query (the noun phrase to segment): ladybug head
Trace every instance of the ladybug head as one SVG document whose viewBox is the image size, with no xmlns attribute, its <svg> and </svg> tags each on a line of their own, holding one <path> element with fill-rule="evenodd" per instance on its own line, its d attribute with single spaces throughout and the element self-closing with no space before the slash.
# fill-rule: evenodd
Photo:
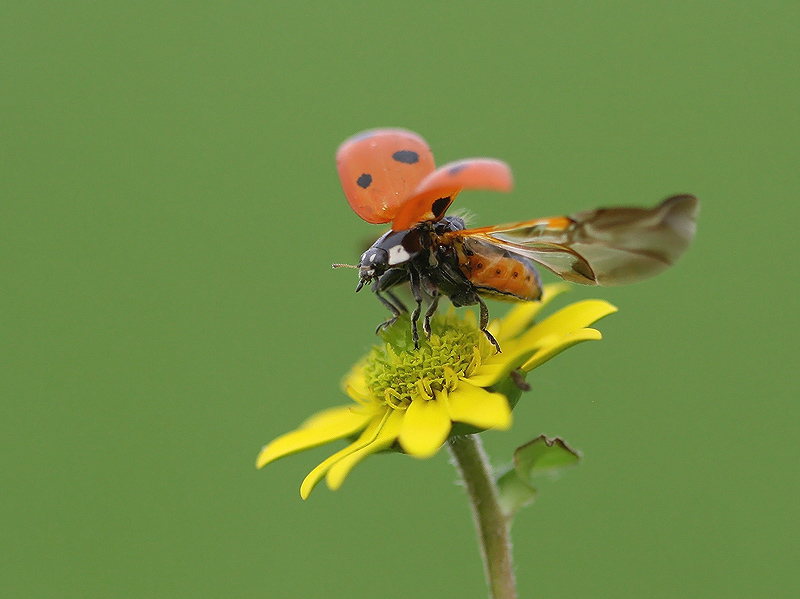
<svg viewBox="0 0 800 599">
<path fill-rule="evenodd" d="M 381 276 L 389 267 L 389 253 L 386 249 L 376 246 L 372 246 L 362 255 L 358 266 L 360 279 L 356 291 L 359 291 L 364 285 L 369 283 L 376 278 Z"/>
</svg>

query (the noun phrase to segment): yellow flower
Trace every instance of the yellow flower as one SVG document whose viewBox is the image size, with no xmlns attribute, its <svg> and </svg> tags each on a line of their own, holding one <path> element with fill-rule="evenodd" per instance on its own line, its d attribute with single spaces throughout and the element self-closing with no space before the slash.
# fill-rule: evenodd
<svg viewBox="0 0 800 599">
<path fill-rule="evenodd" d="M 301 496 L 306 499 L 314 487 L 324 477 L 330 490 L 338 489 L 354 466 L 369 455 L 394 448 L 418 458 L 432 457 L 450 436 L 489 429 L 508 429 L 512 422 L 511 410 L 519 397 L 525 374 L 571 346 L 583 341 L 602 338 L 597 330 L 585 327 L 616 310 L 610 303 L 599 300 L 578 301 L 535 324 L 534 319 L 541 308 L 568 288 L 563 284 L 545 286 L 542 301 L 517 304 L 504 319 L 493 321 L 488 328 L 500 344 L 503 353 L 497 353 L 478 328 L 474 313 L 468 311 L 462 319 L 453 310 L 433 318 L 431 340 L 422 340 L 418 351 L 413 348 L 408 320 L 400 320 L 383 334 L 385 344 L 376 347 L 355 366 L 343 381 L 343 388 L 355 403 L 328 409 L 314 415 L 295 430 L 277 438 L 263 448 L 255 462 L 258 469 L 279 458 L 340 439 L 352 441 L 345 448 L 330 456 L 310 472 L 301 485 Z"/>
</svg>

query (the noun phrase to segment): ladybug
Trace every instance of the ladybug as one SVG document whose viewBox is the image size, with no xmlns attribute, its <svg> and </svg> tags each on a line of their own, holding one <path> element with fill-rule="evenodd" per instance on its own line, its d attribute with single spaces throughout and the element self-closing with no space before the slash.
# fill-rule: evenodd
<svg viewBox="0 0 800 599">
<path fill-rule="evenodd" d="M 456 306 L 480 305 L 479 327 L 499 352 L 500 346 L 488 330 L 489 315 L 484 296 L 509 300 L 538 301 L 543 290 L 536 264 L 544 267 L 568 282 L 592 285 L 620 285 L 646 279 L 668 268 L 686 251 L 695 234 L 699 202 L 693 195 L 683 194 L 667 198 L 653 208 L 620 207 L 594 209 L 567 216 L 536 219 L 503 225 L 468 229 L 463 218 L 445 214 L 459 192 L 468 188 L 509 192 L 512 187 L 511 169 L 505 162 L 488 158 L 466 158 L 436 168 L 431 151 L 423 138 L 405 129 L 385 128 L 362 132 L 343 142 L 336 154 L 337 168 L 346 199 L 353 210 L 365 221 L 375 224 L 391 223 L 391 230 L 378 238 L 353 267 L 359 270 L 358 292 L 367 285 L 393 316 L 378 326 L 378 331 L 391 325 L 407 308 L 392 290 L 408 283 L 416 305 L 411 315 L 412 337 L 415 347 L 419 347 L 418 322 L 422 314 L 423 297 L 430 299 L 421 324 L 427 338 L 431 337 L 430 321 L 443 294 Z"/>
</svg>

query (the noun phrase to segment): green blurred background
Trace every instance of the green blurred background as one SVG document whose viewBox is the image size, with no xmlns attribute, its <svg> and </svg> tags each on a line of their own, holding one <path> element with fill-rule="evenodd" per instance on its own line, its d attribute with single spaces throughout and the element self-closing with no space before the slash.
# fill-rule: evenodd
<svg viewBox="0 0 800 599">
<path fill-rule="evenodd" d="M 606 339 L 577 347 L 535 372 L 510 432 L 483 435 L 497 463 L 536 434 L 561 435 L 586 454 L 582 465 L 543 489 L 536 505 L 520 514 L 513 529 L 521 597 L 788 597 L 800 594 L 800 484 L 798 480 L 798 219 L 800 215 L 800 10 L 796 2 L 508 2 L 309 2 L 119 3 L 79 1 L 68 3 L 3 3 L 0 13 L 0 510 L 0 597 L 485 597 L 486 590 L 468 508 L 444 451 L 426 462 L 395 455 L 369 459 L 334 494 L 322 486 L 304 503 L 297 490 L 306 473 L 333 450 L 324 447 L 254 470 L 259 447 L 322 408 L 345 402 L 338 379 L 374 340 L 372 329 L 386 314 L 370 294 L 354 295 L 355 273 L 329 269 L 332 262 L 356 261 L 363 243 L 383 230 L 360 221 L 345 204 L 334 167 L 334 149 L 350 134 L 376 126 L 405 126 L 426 136 L 439 162 L 482 154 L 507 160 L 515 170 L 513 195 L 470 193 L 458 199 L 483 225 L 557 214 L 608 204 L 652 204 L 672 193 L 693 192 L 703 201 L 697 241 L 677 268 L 631 288 L 576 289 L 569 298 L 599 297 L 615 302 L 621 312 L 599 323 Z"/>
</svg>

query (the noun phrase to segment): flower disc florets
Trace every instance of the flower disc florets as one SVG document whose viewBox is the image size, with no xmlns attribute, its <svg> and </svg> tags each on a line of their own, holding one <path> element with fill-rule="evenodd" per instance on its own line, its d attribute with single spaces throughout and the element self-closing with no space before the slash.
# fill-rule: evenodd
<svg viewBox="0 0 800 599">
<path fill-rule="evenodd" d="M 394 409 L 405 409 L 416 398 L 433 399 L 435 391 L 453 391 L 458 383 L 458 379 L 471 376 L 486 355 L 482 355 L 480 339 L 482 334 L 475 324 L 474 319 L 461 319 L 452 314 L 434 316 L 431 322 L 432 333 L 430 339 L 421 339 L 419 349 L 414 348 L 408 333 L 409 327 L 407 322 L 399 322 L 383 335 L 387 343 L 373 348 L 364 361 L 365 383 L 374 399 L 383 400 Z"/>
</svg>

